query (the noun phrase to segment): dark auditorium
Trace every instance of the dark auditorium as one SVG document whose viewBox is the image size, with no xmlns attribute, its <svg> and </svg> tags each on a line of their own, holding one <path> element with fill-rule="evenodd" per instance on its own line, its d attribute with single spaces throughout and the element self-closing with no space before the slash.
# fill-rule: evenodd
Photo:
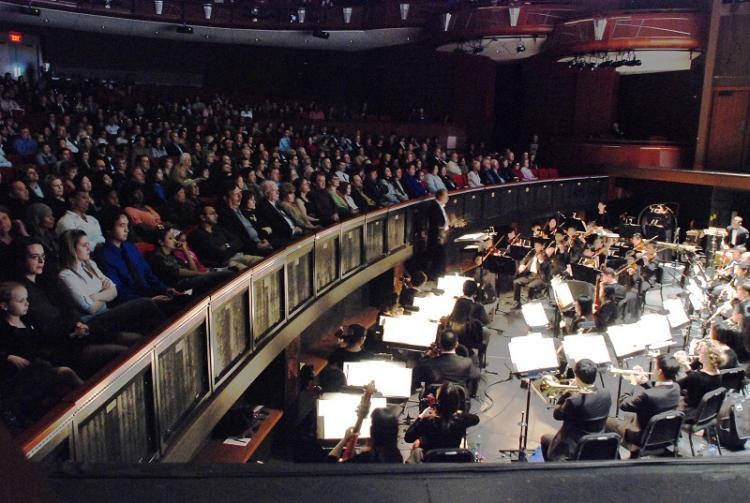
<svg viewBox="0 0 750 503">
<path fill-rule="evenodd" d="M 338 502 L 352 497 L 363 502 L 737 501 L 750 492 L 750 110 L 750 0 L 0 0 L 0 502 Z"/>
</svg>

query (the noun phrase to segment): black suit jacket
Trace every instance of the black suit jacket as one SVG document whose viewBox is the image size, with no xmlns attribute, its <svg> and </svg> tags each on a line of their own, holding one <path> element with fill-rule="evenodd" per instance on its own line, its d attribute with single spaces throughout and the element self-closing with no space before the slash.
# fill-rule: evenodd
<svg viewBox="0 0 750 503">
<path fill-rule="evenodd" d="M 629 428 L 631 431 L 640 433 L 646 426 L 651 417 L 659 413 L 677 409 L 680 397 L 680 386 L 675 383 L 668 385 L 663 385 L 646 388 L 637 388 L 633 394 L 624 396 L 620 404 L 620 409 L 629 412 L 635 412 L 637 419 L 637 428 Z M 629 441 L 638 440 L 625 433 Z M 637 438 L 641 435 L 635 435 Z"/>
<path fill-rule="evenodd" d="M 736 239 L 735 246 L 746 246 L 750 233 L 746 227 L 740 226 L 737 230 L 737 234 Z M 731 237 L 732 227 L 731 225 L 726 228 L 727 234 L 724 238 L 724 242 L 729 245 L 731 244 Z"/>
<path fill-rule="evenodd" d="M 257 254 L 257 243 L 251 240 L 244 226 L 236 214 L 222 201 L 217 210 L 219 217 L 219 224 L 230 234 L 239 237 L 242 241 L 243 245 L 243 249 L 246 253 L 253 254 Z M 260 236 L 260 230 L 257 226 L 253 225 L 253 226 Z"/>
<path fill-rule="evenodd" d="M 263 199 L 258 203 L 257 212 L 259 223 L 261 227 L 270 227 L 272 230 L 272 237 L 274 241 L 277 241 L 276 245 L 290 241 L 293 237 L 293 229 L 285 219 L 279 210 L 275 209 L 270 201 Z"/>
<path fill-rule="evenodd" d="M 578 442 L 582 436 L 591 433 L 599 433 L 603 431 L 611 405 L 611 397 L 608 391 L 594 387 L 594 392 L 586 394 L 578 393 L 561 395 L 553 414 L 554 419 L 563 421 L 563 425 L 550 443 L 547 455 L 547 459 L 552 461 L 570 459 L 574 458 Z"/>
<path fill-rule="evenodd" d="M 447 222 L 439 203 L 435 199 L 430 204 L 427 210 L 428 228 L 428 244 L 433 245 L 437 244 L 444 245 L 447 240 L 447 231 L 444 227 L 450 222 Z"/>
<path fill-rule="evenodd" d="M 428 384 L 433 383 L 441 383 L 446 381 L 466 386 L 468 382 L 479 377 L 480 372 L 471 359 L 452 353 L 448 354 L 444 353 L 436 358 L 423 358 L 417 365 L 415 374 L 417 383 L 424 382 Z"/>
<path fill-rule="evenodd" d="M 184 152 L 185 152 L 184 148 L 172 142 L 168 142 L 165 146 L 168 156 L 172 157 L 176 157 L 180 156 Z"/>
<path fill-rule="evenodd" d="M 329 225 L 334 222 L 333 215 L 337 213 L 336 207 L 327 191 L 314 188 L 308 195 L 315 216 L 321 220 L 325 225 Z"/>
</svg>

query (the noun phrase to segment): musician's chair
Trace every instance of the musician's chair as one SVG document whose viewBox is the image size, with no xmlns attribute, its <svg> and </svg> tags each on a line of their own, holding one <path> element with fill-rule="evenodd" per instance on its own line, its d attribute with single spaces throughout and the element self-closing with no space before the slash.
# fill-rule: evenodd
<svg viewBox="0 0 750 503">
<path fill-rule="evenodd" d="M 608 460 L 619 459 L 618 450 L 621 438 L 617 433 L 606 433 L 588 434 L 581 437 L 578 443 L 575 460 Z"/>
<path fill-rule="evenodd" d="M 424 454 L 423 463 L 473 463 L 477 461 L 474 455 L 470 450 L 462 448 L 443 448 L 439 449 L 431 449 Z"/>
<path fill-rule="evenodd" d="M 662 452 L 669 452 L 668 448 L 672 446 L 672 454 L 675 458 L 678 452 L 677 447 L 685 417 L 684 413 L 680 411 L 674 410 L 660 413 L 652 416 L 641 435 L 640 444 L 630 446 L 631 458 L 643 457 L 651 453 Z"/>
<path fill-rule="evenodd" d="M 724 369 L 720 371 L 722 386 L 729 391 L 734 391 L 740 393 L 745 394 L 745 380 L 746 374 L 744 368 L 739 367 L 737 368 Z"/>
<path fill-rule="evenodd" d="M 722 454 L 719 440 L 718 429 L 718 422 L 717 418 L 722 404 L 726 395 L 726 389 L 722 387 L 704 394 L 698 407 L 696 417 L 694 420 L 689 419 L 685 421 L 684 429 L 687 431 L 692 455 L 695 456 L 695 454 L 692 437 L 694 433 L 705 430 L 707 434 L 713 434 L 720 455 Z M 706 441 L 708 444 L 710 439 L 706 437 Z"/>
</svg>

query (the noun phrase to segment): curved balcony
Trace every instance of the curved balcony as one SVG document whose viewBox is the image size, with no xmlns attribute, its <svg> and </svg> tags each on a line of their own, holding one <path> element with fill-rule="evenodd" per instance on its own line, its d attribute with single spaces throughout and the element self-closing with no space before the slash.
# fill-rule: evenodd
<svg viewBox="0 0 750 503">
<path fill-rule="evenodd" d="M 419 213 L 430 199 L 426 198 L 369 213 L 328 228 L 290 245 L 197 302 L 130 353 L 101 371 L 80 390 L 53 410 L 37 425 L 17 439 L 28 458 L 39 461 L 51 458 L 88 462 L 145 462 L 157 460 L 184 462 L 190 461 L 216 424 L 255 379 L 307 327 L 353 291 L 412 255 L 415 236 L 425 224 Z M 487 223 L 501 223 L 550 214 L 555 210 L 570 211 L 590 206 L 608 195 L 608 177 L 591 177 L 539 181 L 459 191 L 451 195 L 449 210 L 480 229 Z"/>
</svg>

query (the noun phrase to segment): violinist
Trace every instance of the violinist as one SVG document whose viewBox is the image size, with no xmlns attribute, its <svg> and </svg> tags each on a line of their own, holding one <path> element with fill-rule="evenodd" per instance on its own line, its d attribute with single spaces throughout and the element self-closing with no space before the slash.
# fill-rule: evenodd
<svg viewBox="0 0 750 503">
<path fill-rule="evenodd" d="M 423 285 L 427 282 L 427 276 L 425 272 L 421 271 L 417 271 L 412 277 L 404 277 L 404 284 L 405 288 L 400 293 L 399 303 L 403 306 L 413 306 L 415 297 L 421 294 Z"/>
<path fill-rule="evenodd" d="M 631 239 L 631 243 L 633 251 L 637 253 L 644 253 L 646 245 L 640 233 L 634 233 Z"/>
<path fill-rule="evenodd" d="M 588 241 L 582 252 L 582 257 L 580 263 L 585 266 L 598 269 L 600 264 L 600 259 L 603 249 L 603 240 L 596 234 L 591 235 L 588 240 Z"/>
<path fill-rule="evenodd" d="M 543 230 L 544 234 L 549 237 L 554 236 L 558 229 L 558 225 L 556 217 L 552 216 L 546 223 Z"/>
<path fill-rule="evenodd" d="M 624 316 L 630 320 L 636 320 L 640 318 L 640 304 L 639 295 L 641 291 L 642 280 L 640 268 L 637 262 L 635 250 L 631 250 L 626 253 L 626 261 L 625 270 L 619 274 L 618 282 L 625 287 L 625 309 Z"/>
<path fill-rule="evenodd" d="M 585 243 L 583 239 L 578 236 L 578 231 L 575 225 L 568 225 L 566 229 L 566 234 L 565 241 L 568 247 L 569 263 L 578 263 L 581 259 Z"/>
<path fill-rule="evenodd" d="M 643 265 L 641 269 L 642 278 L 648 285 L 648 287 L 652 287 L 661 281 L 662 273 L 662 269 L 659 263 L 658 254 L 654 242 L 650 242 L 646 243 L 645 250 L 641 258 Z"/>
<path fill-rule="evenodd" d="M 601 306 L 595 316 L 596 329 L 600 332 L 604 332 L 610 326 L 616 323 L 618 312 L 618 304 L 616 298 L 616 287 L 620 285 L 609 284 L 605 286 L 603 282 L 600 285 L 600 296 Z"/>
<path fill-rule="evenodd" d="M 534 298 L 542 291 L 546 288 L 550 280 L 550 261 L 545 248 L 545 239 L 536 237 L 533 241 L 533 248 L 521 262 L 517 270 L 517 277 L 513 280 L 514 290 L 514 298 L 515 302 L 514 309 L 520 309 L 521 292 L 523 287 L 528 287 L 528 296 L 530 300 Z"/>
</svg>

